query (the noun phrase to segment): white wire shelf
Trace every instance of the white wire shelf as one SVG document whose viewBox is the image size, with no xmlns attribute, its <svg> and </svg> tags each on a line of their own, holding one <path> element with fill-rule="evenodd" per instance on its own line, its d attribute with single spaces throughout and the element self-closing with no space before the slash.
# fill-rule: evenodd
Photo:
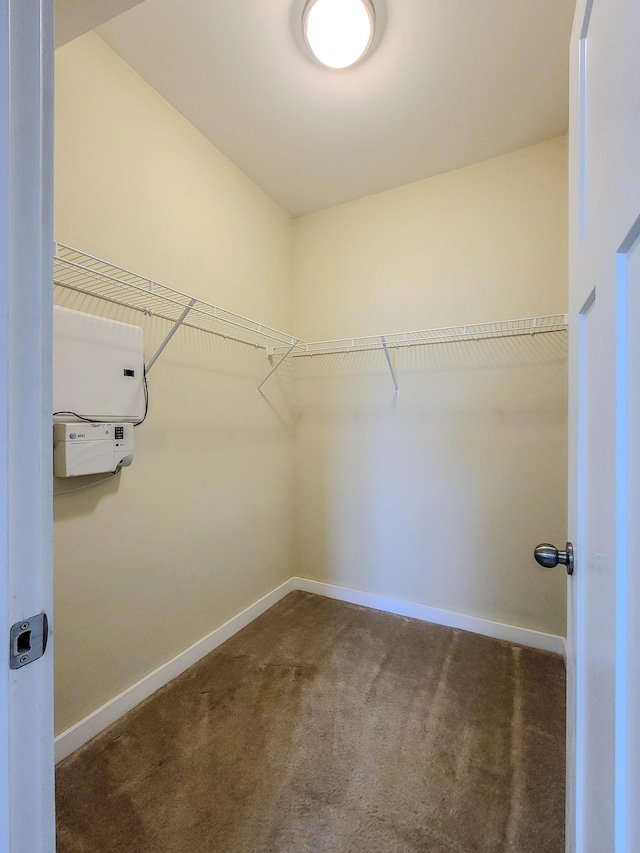
<svg viewBox="0 0 640 853">
<path fill-rule="evenodd" d="M 286 350 L 299 342 L 293 337 L 266 325 L 198 299 L 73 248 L 57 243 L 54 247 L 54 283 L 71 290 L 86 294 L 160 318 L 215 334 L 224 338 L 267 350 L 279 345 Z"/>
<path fill-rule="evenodd" d="M 182 324 L 225 338 L 265 350 L 268 357 L 281 356 L 258 387 L 258 391 L 287 358 L 370 350 L 384 350 L 397 395 L 400 391 L 388 350 L 405 347 L 565 331 L 567 327 L 566 315 L 562 314 L 478 324 L 472 324 L 382 335 L 311 342 L 306 342 L 261 323 L 193 297 L 61 243 L 54 246 L 54 283 L 67 289 L 86 294 L 172 322 L 172 328 L 159 348 L 146 365 L 148 371 Z"/>
<path fill-rule="evenodd" d="M 311 342 L 307 343 L 300 340 L 290 357 L 300 357 L 358 351 L 384 349 L 399 348 L 432 344 L 536 334 L 563 331 L 567 329 L 566 314 L 557 314 L 537 317 L 488 323 L 463 325 L 381 335 Z M 287 348 L 278 346 L 270 350 L 275 355 L 284 354 Z"/>
</svg>

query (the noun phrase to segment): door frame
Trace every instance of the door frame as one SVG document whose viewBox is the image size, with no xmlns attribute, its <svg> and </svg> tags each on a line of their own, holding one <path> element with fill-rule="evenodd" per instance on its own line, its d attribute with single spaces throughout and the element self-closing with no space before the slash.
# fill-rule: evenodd
<svg viewBox="0 0 640 853">
<path fill-rule="evenodd" d="M 623 40 L 624 50 L 614 54 L 616 40 L 624 32 L 637 32 L 624 17 L 632 8 L 631 1 L 608 5 L 600 0 L 577 0 L 571 43 L 570 127 L 570 298 L 569 515 L 569 536 L 576 544 L 576 575 L 569 580 L 567 651 L 567 853 L 580 853 L 589 846 L 584 827 L 594 803 L 588 803 L 586 794 L 588 735 L 584 714 L 589 702 L 584 645 L 586 627 L 584 578 L 587 571 L 586 513 L 579 481 L 586 462 L 579 425 L 585 418 L 579 357 L 585 317 L 595 296 L 595 283 L 578 266 L 578 252 L 584 239 L 593 239 L 602 225 L 591 210 L 591 232 L 587 226 L 587 180 L 595 168 L 607 169 L 607 163 L 591 164 L 588 176 L 587 159 L 594 156 L 587 135 L 587 108 L 594 81 L 588 78 L 588 44 L 594 24 L 598 25 L 596 49 L 600 63 L 617 61 L 607 85 L 611 91 L 613 80 L 630 82 L 628 56 L 637 56 L 637 34 L 632 44 Z M 640 740 L 636 733 L 638 716 L 640 649 L 630 630 L 635 620 L 634 608 L 638 587 L 638 566 L 633 564 L 629 551 L 634 528 L 632 515 L 638 499 L 637 488 L 632 503 L 629 448 L 638 437 L 637 396 L 635 420 L 631 420 L 630 341 L 634 317 L 628 316 L 629 286 L 628 273 L 631 256 L 640 247 L 640 217 L 637 212 L 637 191 L 640 174 L 637 170 L 624 182 L 610 178 L 611 194 L 598 193 L 598 212 L 606 211 L 611 230 L 606 236 L 608 251 L 606 266 L 599 270 L 598 288 L 604 300 L 612 335 L 608 375 L 615 397 L 609 414 L 611 429 L 607 437 L 615 451 L 613 541 L 606 568 L 611 572 L 615 597 L 614 636 L 615 656 L 610 666 L 613 677 L 613 809 L 611 828 L 616 853 L 634 849 L 640 834 L 640 817 L 633 804 L 637 798 L 638 775 L 632 778 L 632 768 L 640 766 Z M 628 129 L 630 144 L 639 135 L 637 123 Z M 638 61 L 633 66 L 637 86 Z"/>
<path fill-rule="evenodd" d="M 53 644 L 50 639 L 45 655 L 20 669 L 9 669 L 9 626 L 44 611 L 51 625 L 53 593 L 51 415 L 52 393 L 53 112 L 54 0 L 0 0 L 0 448 L 0 601 L 0 660 L 6 677 L 0 680 L 0 849 L 16 853 L 49 853 L 55 850 L 53 719 Z"/>
</svg>

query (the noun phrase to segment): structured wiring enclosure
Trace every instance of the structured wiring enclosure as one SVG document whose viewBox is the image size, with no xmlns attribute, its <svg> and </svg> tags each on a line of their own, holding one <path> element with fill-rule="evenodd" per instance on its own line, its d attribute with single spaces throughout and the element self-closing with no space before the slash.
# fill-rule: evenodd
<svg viewBox="0 0 640 853">
<path fill-rule="evenodd" d="M 140 327 L 54 305 L 53 392 L 53 407 L 54 421 L 70 421 L 84 418 L 97 421 L 135 423 L 142 420 L 145 410 L 143 332 Z"/>
</svg>

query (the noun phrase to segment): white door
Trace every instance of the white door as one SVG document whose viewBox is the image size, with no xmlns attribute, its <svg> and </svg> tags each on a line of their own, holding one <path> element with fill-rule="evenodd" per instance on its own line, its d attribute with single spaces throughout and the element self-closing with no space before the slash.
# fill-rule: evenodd
<svg viewBox="0 0 640 853">
<path fill-rule="evenodd" d="M 42 657 L 17 669 L 10 669 L 10 627 L 16 622 L 34 631 L 22 631 L 19 660 L 37 653 L 36 623 L 27 620 L 43 611 L 51 616 L 52 590 L 51 380 L 52 280 L 53 0 L 0 0 L 0 603 L 0 665 L 5 676 L 0 680 L 0 850 L 9 853 L 53 853 L 55 846 L 53 759 L 52 643 Z"/>
<path fill-rule="evenodd" d="M 636 0 L 578 0 L 571 49 L 570 187 L 570 302 L 571 332 L 570 371 L 570 537 L 576 546 L 576 572 L 569 582 L 568 672 L 568 779 L 567 850 L 594 853 L 635 853 L 640 850 L 640 747 L 639 634 L 637 611 L 640 600 L 640 450 L 640 173 L 640 3 Z"/>
</svg>

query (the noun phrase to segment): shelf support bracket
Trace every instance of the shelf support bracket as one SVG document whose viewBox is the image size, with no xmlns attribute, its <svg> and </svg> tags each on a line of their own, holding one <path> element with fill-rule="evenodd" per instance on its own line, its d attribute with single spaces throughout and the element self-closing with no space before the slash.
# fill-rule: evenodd
<svg viewBox="0 0 640 853">
<path fill-rule="evenodd" d="M 258 386 L 256 393 L 259 394 L 263 386 L 267 381 L 278 369 L 284 362 L 293 350 L 298 344 L 298 340 L 294 340 L 291 346 L 287 352 L 283 355 L 276 365 L 274 365 L 267 375 Z"/>
<path fill-rule="evenodd" d="M 395 396 L 398 396 L 400 392 L 395 372 L 392 363 L 386 339 L 383 335 L 381 339 L 382 344 L 387 362 L 390 371 L 394 386 L 395 390 Z"/>
<path fill-rule="evenodd" d="M 193 298 L 189 301 L 189 305 L 184 310 L 155 353 L 145 367 L 145 371 L 147 375 L 157 359 L 163 351 L 173 336 L 185 320 L 191 309 L 197 300 Z"/>
</svg>

